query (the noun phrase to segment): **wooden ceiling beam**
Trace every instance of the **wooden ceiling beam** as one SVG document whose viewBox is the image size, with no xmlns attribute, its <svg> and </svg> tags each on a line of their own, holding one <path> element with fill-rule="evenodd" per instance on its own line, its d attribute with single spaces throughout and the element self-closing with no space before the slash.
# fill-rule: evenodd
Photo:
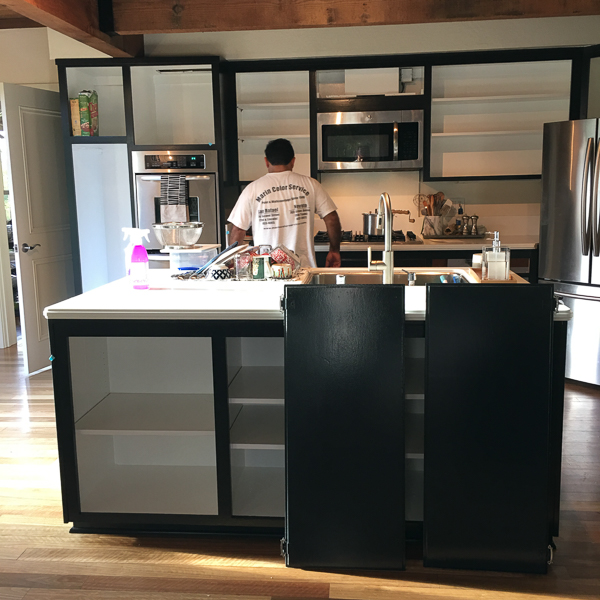
<svg viewBox="0 0 600 600">
<path fill-rule="evenodd" d="M 16 16 L 14 17 L 4 17 L 0 18 L 0 29 L 12 29 L 33 28 L 38 28 L 44 26 L 24 17 Z"/>
<path fill-rule="evenodd" d="M 158 33 L 291 29 L 296 28 L 425 23 L 481 20 L 594 15 L 600 15 L 600 2 L 596 0 L 113 0 L 114 30 L 121 35 Z"/>
<path fill-rule="evenodd" d="M 2 4 L 23 17 L 55 30 L 113 57 L 129 57 L 137 55 L 143 47 L 143 36 L 137 36 L 133 39 L 128 39 L 123 36 L 110 36 L 100 31 L 99 27 L 98 6 L 97 0 L 2 0 Z"/>
</svg>

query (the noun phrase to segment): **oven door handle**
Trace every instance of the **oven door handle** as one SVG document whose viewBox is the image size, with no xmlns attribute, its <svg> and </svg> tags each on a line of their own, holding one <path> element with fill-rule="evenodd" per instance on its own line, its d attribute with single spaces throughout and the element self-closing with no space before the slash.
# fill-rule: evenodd
<svg viewBox="0 0 600 600">
<path fill-rule="evenodd" d="M 394 121 L 393 126 L 393 160 L 398 162 L 399 152 L 399 130 L 398 123 Z"/>
<path fill-rule="evenodd" d="M 186 181 L 208 180 L 211 178 L 210 175 L 186 175 Z M 161 181 L 161 175 L 143 175 L 139 177 L 143 181 Z"/>
</svg>

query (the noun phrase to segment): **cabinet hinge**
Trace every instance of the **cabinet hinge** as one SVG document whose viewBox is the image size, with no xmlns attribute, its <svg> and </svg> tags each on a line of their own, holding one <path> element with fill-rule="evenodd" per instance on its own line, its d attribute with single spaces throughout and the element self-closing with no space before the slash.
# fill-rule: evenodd
<svg viewBox="0 0 600 600">
<path fill-rule="evenodd" d="M 288 300 L 283 294 L 280 298 L 280 310 L 283 314 L 286 310 L 291 309 L 295 308 L 295 301 L 293 300 Z"/>
<path fill-rule="evenodd" d="M 281 556 L 285 558 L 287 556 L 288 552 L 288 544 L 286 539 L 285 538 L 281 538 L 280 543 L 280 552 Z"/>
</svg>

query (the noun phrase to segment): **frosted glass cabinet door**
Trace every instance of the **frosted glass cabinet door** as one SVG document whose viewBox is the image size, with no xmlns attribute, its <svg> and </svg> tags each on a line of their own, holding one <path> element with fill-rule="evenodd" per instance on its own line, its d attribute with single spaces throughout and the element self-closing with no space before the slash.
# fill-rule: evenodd
<svg viewBox="0 0 600 600">
<path fill-rule="evenodd" d="M 215 144 L 212 73 L 210 65 L 180 67 L 153 66 L 131 67 L 131 73 L 135 143 L 139 145 L 162 144 Z"/>
</svg>

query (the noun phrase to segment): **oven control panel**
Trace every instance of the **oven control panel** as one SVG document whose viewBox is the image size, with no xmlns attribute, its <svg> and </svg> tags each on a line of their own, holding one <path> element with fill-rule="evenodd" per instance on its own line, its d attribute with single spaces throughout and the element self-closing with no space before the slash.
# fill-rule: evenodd
<svg viewBox="0 0 600 600">
<path fill-rule="evenodd" d="M 183 155 L 177 154 L 152 154 L 144 155 L 145 169 L 205 169 L 206 165 L 205 154 L 196 154 Z"/>
</svg>

